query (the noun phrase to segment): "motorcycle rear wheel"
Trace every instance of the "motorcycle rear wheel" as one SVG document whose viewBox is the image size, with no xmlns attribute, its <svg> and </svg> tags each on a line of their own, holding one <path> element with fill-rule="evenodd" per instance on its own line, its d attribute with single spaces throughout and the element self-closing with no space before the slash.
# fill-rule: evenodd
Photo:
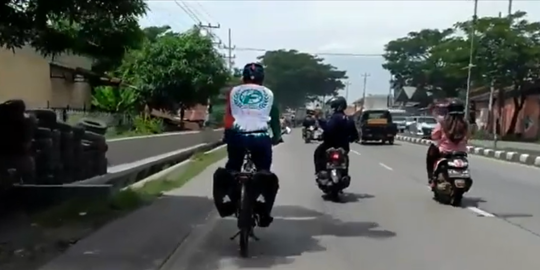
<svg viewBox="0 0 540 270">
<path fill-rule="evenodd" d="M 451 198 L 450 203 L 450 205 L 457 207 L 461 206 L 463 197 L 463 193 L 459 191 L 455 191 Z"/>
</svg>

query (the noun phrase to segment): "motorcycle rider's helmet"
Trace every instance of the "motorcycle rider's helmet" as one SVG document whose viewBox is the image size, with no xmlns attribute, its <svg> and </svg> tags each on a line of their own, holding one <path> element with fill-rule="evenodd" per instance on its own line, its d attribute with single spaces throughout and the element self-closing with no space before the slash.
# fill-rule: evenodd
<svg viewBox="0 0 540 270">
<path fill-rule="evenodd" d="M 249 63 L 244 66 L 244 68 L 242 74 L 243 82 L 248 83 L 262 84 L 264 80 L 265 75 L 263 66 L 259 63 Z"/>
<path fill-rule="evenodd" d="M 345 98 L 341 96 L 335 96 L 337 97 L 333 97 L 329 102 L 330 106 L 335 112 L 340 111 L 344 111 L 347 107 L 347 102 Z"/>
<path fill-rule="evenodd" d="M 432 105 L 431 109 L 430 109 L 432 114 L 436 119 L 436 120 L 440 122 L 441 121 L 445 118 L 448 113 L 448 103 L 446 100 L 443 102 L 436 102 L 436 103 Z"/>
<path fill-rule="evenodd" d="M 454 99 L 449 102 L 447 106 L 447 111 L 449 115 L 464 115 L 465 113 L 465 105 L 460 101 L 456 99 Z"/>
</svg>

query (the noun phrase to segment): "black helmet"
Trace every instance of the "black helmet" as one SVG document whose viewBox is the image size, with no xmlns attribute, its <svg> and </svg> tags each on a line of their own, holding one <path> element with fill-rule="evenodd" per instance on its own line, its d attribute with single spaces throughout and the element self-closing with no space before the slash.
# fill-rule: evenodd
<svg viewBox="0 0 540 270">
<path fill-rule="evenodd" d="M 246 81 L 250 81 L 254 82 L 261 83 L 264 81 L 265 74 L 264 73 L 264 69 L 262 65 L 258 63 L 249 63 L 244 66 L 243 73 L 243 79 Z"/>
<path fill-rule="evenodd" d="M 335 111 L 344 111 L 347 107 L 347 102 L 345 98 L 341 96 L 335 96 L 337 97 L 333 97 L 329 102 L 331 108 Z"/>
<path fill-rule="evenodd" d="M 460 115 L 465 113 L 465 106 L 461 101 L 457 100 L 452 100 L 448 103 L 447 108 L 448 114 L 453 115 Z"/>
</svg>

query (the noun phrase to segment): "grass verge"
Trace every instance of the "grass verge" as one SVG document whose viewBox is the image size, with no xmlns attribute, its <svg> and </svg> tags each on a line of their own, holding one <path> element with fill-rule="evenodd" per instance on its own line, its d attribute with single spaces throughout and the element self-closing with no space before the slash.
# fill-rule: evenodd
<svg viewBox="0 0 540 270">
<path fill-rule="evenodd" d="M 96 200 L 71 200 L 37 214 L 33 218 L 34 222 L 42 227 L 59 227 L 64 225 L 83 224 L 96 228 L 110 221 L 134 210 L 150 203 L 155 199 L 159 197 L 165 192 L 181 187 L 190 180 L 199 174 L 212 164 L 222 159 L 226 156 L 226 149 L 220 149 L 207 154 L 201 153 L 195 154 L 182 172 L 174 177 L 168 177 L 148 182 L 138 188 L 130 188 L 120 191 L 113 195 L 107 200 L 98 201 Z"/>
</svg>

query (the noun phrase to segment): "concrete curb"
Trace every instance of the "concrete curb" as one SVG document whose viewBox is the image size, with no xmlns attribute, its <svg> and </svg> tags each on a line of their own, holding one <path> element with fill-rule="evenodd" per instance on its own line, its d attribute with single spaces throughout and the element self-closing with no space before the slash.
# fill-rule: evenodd
<svg viewBox="0 0 540 270">
<path fill-rule="evenodd" d="M 467 146 L 467 153 L 501 160 L 509 162 L 518 163 L 525 165 L 531 166 L 540 167 L 540 156 L 526 154 L 522 154 L 518 152 L 513 152 L 498 150 L 491 149 L 483 147 Z M 431 140 L 412 137 L 400 135 L 396 135 L 396 140 L 408 142 L 416 144 L 430 145 Z"/>
</svg>

